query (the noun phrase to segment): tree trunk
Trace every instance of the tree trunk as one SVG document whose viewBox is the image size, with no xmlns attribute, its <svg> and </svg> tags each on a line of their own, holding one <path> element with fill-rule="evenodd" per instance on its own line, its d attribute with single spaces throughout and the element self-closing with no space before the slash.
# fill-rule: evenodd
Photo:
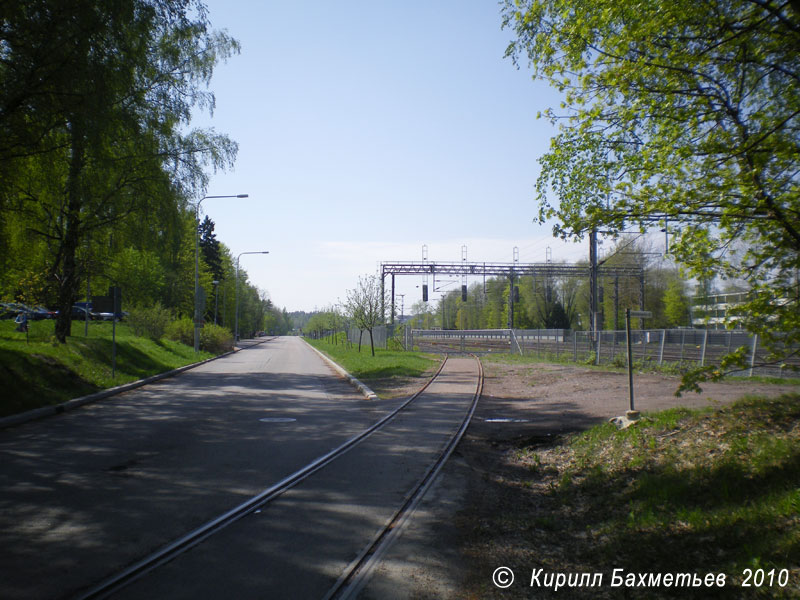
<svg viewBox="0 0 800 600">
<path fill-rule="evenodd" d="M 363 329 L 360 329 L 359 332 L 359 336 L 358 351 L 360 354 L 361 350 L 361 345 L 363 333 Z"/>
<path fill-rule="evenodd" d="M 375 354 L 374 344 L 373 335 L 373 331 L 371 327 L 369 330 L 370 338 L 371 350 L 371 354 L 374 358 Z"/>
<path fill-rule="evenodd" d="M 65 213 L 63 236 L 61 244 L 61 271 L 58 275 L 59 279 L 58 296 L 58 307 L 59 313 L 55 326 L 55 337 L 61 343 L 66 343 L 66 339 L 71 333 L 71 308 L 77 296 L 78 279 L 77 275 L 76 254 L 80 239 L 80 216 L 81 200 L 80 177 L 84 164 L 84 146 L 81 132 L 73 124 L 71 130 L 72 137 L 70 163 L 67 184 L 67 207 Z"/>
</svg>

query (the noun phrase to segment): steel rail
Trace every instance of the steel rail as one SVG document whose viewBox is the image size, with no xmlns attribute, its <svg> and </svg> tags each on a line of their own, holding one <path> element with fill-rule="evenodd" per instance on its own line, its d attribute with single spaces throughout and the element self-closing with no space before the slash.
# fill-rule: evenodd
<svg viewBox="0 0 800 600">
<path fill-rule="evenodd" d="M 126 568 L 72 597 L 72 600 L 99 600 L 107 598 L 148 573 L 169 562 L 240 519 L 260 508 L 295 486 L 336 459 L 385 426 L 422 394 L 441 373 L 448 358 L 446 354 L 437 371 L 421 388 L 398 407 L 367 428 L 334 449 L 318 458 L 246 501 L 184 535 L 132 564 Z"/>
<path fill-rule="evenodd" d="M 382 559 L 395 540 L 402 532 L 409 520 L 462 438 L 470 423 L 482 392 L 484 379 L 482 364 L 477 356 L 472 355 L 478 366 L 478 377 L 477 388 L 469 408 L 458 430 L 451 438 L 441 453 L 419 481 L 406 496 L 402 505 L 376 534 L 372 540 L 350 564 L 322 600 L 352 600 L 361 592 L 366 585 L 373 570 Z"/>
</svg>

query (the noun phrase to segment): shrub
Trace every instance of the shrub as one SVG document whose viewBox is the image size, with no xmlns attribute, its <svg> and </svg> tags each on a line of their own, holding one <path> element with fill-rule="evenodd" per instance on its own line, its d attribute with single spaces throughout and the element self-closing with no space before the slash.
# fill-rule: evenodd
<svg viewBox="0 0 800 600">
<path fill-rule="evenodd" d="M 627 367 L 627 354 L 615 354 L 610 364 L 615 367 L 619 368 L 623 368 Z"/>
<path fill-rule="evenodd" d="M 162 338 L 165 334 L 172 317 L 170 311 L 157 302 L 154 306 L 150 307 L 139 305 L 130 310 L 127 320 L 133 330 L 135 335 L 149 338 L 156 341 Z"/>
<path fill-rule="evenodd" d="M 404 351 L 405 349 L 401 340 L 397 337 L 391 337 L 387 342 L 387 349 L 394 351 Z"/>
<path fill-rule="evenodd" d="M 166 329 L 166 337 L 172 340 L 180 342 L 186 345 L 193 346 L 194 342 L 194 326 L 192 320 L 186 317 L 170 322 Z"/>
<path fill-rule="evenodd" d="M 212 324 L 207 324 L 201 329 L 200 344 L 202 349 L 215 354 L 220 354 L 228 351 L 233 348 L 233 337 L 229 330 L 220 326 Z"/>
<path fill-rule="evenodd" d="M 200 349 L 216 354 L 220 354 L 233 348 L 233 339 L 232 335 L 228 329 L 212 324 L 206 324 L 200 331 Z M 192 320 L 187 317 L 184 317 L 169 324 L 166 335 L 170 339 L 184 344 L 190 346 L 194 346 L 194 325 Z"/>
</svg>

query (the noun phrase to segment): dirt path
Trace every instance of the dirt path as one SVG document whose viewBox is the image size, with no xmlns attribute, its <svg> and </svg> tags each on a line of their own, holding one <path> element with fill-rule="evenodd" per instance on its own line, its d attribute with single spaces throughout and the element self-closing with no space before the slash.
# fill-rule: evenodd
<svg viewBox="0 0 800 600">
<path fill-rule="evenodd" d="M 518 513 L 521 501 L 535 508 L 536 500 L 530 490 L 523 494 L 515 483 L 519 478 L 519 465 L 513 459 L 513 452 L 522 445 L 552 446 L 566 433 L 584 429 L 625 413 L 629 404 L 627 374 L 605 372 L 578 366 L 537 364 L 531 365 L 513 365 L 484 362 L 486 379 L 484 391 L 470 429 L 409 526 L 376 573 L 361 598 L 474 599 L 510 597 L 490 583 L 494 569 L 531 551 L 520 544 L 520 524 L 511 521 L 499 531 L 497 515 Z M 795 386 L 782 386 L 738 381 L 705 385 L 703 394 L 690 393 L 678 399 L 674 394 L 679 382 L 678 377 L 653 374 L 637 374 L 634 379 L 636 408 L 644 412 L 680 406 L 699 407 L 717 403 L 730 403 L 746 395 L 776 396 L 799 389 Z"/>
</svg>

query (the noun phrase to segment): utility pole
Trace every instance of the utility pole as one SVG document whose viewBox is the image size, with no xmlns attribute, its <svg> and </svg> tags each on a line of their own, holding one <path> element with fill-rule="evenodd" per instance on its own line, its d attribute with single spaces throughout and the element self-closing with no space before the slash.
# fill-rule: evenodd
<svg viewBox="0 0 800 600">
<path fill-rule="evenodd" d="M 519 248 L 515 246 L 513 249 L 513 265 L 509 277 L 509 289 L 508 312 L 508 329 L 514 329 L 514 314 L 515 292 L 514 284 L 515 282 L 516 269 L 519 264 Z"/>
<path fill-rule="evenodd" d="M 590 332 L 595 335 L 598 330 L 597 316 L 599 308 L 598 285 L 598 267 L 597 244 L 597 231 L 594 227 L 590 233 L 590 257 L 590 296 L 589 300 L 590 310 Z M 592 334 L 591 338 L 594 344 L 595 338 Z"/>
<path fill-rule="evenodd" d="M 513 273 L 509 277 L 509 286 L 508 309 L 508 329 L 513 329 L 514 323 L 514 287 L 515 277 Z"/>
<path fill-rule="evenodd" d="M 395 309 L 396 311 L 395 302 L 395 275 L 393 272 L 391 275 L 391 317 L 390 321 L 393 326 L 395 319 Z"/>
</svg>

